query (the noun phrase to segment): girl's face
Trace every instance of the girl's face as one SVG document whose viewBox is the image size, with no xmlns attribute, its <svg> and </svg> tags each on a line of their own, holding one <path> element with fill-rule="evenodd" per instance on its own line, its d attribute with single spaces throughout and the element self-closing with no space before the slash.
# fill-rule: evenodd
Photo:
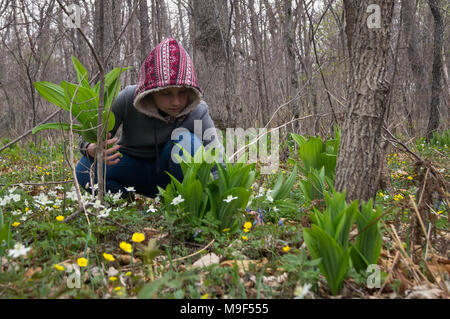
<svg viewBox="0 0 450 319">
<path fill-rule="evenodd" d="M 156 105 L 160 110 L 170 115 L 171 116 L 175 116 L 179 114 L 184 108 L 188 102 L 188 93 L 189 89 L 184 87 L 179 88 L 173 87 L 175 88 L 169 88 L 156 92 L 152 94 Z"/>
</svg>

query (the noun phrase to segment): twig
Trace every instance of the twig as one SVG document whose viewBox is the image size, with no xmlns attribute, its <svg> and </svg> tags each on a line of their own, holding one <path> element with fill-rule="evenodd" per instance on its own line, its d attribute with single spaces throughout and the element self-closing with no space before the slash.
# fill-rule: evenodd
<svg viewBox="0 0 450 319">
<path fill-rule="evenodd" d="M 215 241 L 215 239 L 213 239 L 210 243 L 203 248 L 196 252 L 187 256 L 178 258 L 172 260 L 172 262 L 175 262 L 187 259 L 196 255 L 200 253 L 210 247 Z"/>
<path fill-rule="evenodd" d="M 397 251 L 392 264 L 391 269 L 390 269 L 385 281 L 383 283 L 381 287 L 377 293 L 376 296 L 379 297 L 383 291 L 386 285 L 389 281 L 392 275 L 393 270 L 394 270 L 396 265 L 398 261 L 400 256 L 400 252 L 398 251 Z"/>
<path fill-rule="evenodd" d="M 409 195 L 411 203 L 412 203 L 414 210 L 417 216 L 422 230 L 426 239 L 427 243 L 433 253 L 433 248 L 429 239 L 427 235 L 427 232 L 423 222 L 421 216 L 419 212 L 412 196 L 413 195 Z"/>
<path fill-rule="evenodd" d="M 417 284 L 421 284 L 418 273 L 425 281 L 429 282 L 427 278 L 419 271 L 417 271 L 416 267 L 417 267 L 410 258 L 409 256 L 404 249 L 400 239 L 399 238 L 393 225 L 391 225 L 391 226 L 393 233 L 391 233 L 385 224 L 386 228 L 391 235 L 392 238 L 396 241 L 397 245 L 402 253 L 402 259 L 404 259 L 406 265 L 409 269 L 410 271 L 413 275 L 415 280 L 416 280 Z"/>
<path fill-rule="evenodd" d="M 428 167 L 425 175 L 423 184 L 421 193 L 419 199 L 418 206 L 420 206 L 426 186 L 426 183 L 429 171 L 429 169 Z"/>
</svg>

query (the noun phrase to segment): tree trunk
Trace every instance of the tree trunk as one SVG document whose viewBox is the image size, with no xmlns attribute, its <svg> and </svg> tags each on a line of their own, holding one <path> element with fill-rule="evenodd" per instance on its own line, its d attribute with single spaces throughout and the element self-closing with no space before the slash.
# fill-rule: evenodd
<svg viewBox="0 0 450 319">
<path fill-rule="evenodd" d="M 344 0 L 347 39 L 350 58 L 350 83 L 347 112 L 342 131 L 341 142 L 337 162 L 335 182 L 336 189 L 341 192 L 347 190 L 347 200 L 361 199 L 365 201 L 375 197 L 379 183 L 382 159 L 381 141 L 383 120 L 386 110 L 389 93 L 389 86 L 386 80 L 387 62 L 394 5 L 394 0 L 364 0 L 358 1 Z M 370 4 L 377 4 L 381 10 L 379 28 L 369 28 L 369 20 L 372 16 L 367 13 Z"/>
<path fill-rule="evenodd" d="M 425 77 L 424 64 L 420 54 L 417 26 L 415 20 L 416 10 L 414 1 L 408 0 L 402 0 L 402 9 L 403 31 L 405 42 L 407 46 L 407 54 L 414 80 L 414 105 L 412 105 L 412 117 L 419 121 L 422 111 L 426 108 L 428 95 L 427 92 L 426 85 L 423 85 Z"/>
<path fill-rule="evenodd" d="M 150 41 L 149 22 L 148 8 L 147 1 L 139 1 L 139 15 L 138 20 L 139 18 L 140 32 L 140 62 L 143 63 L 150 51 L 150 47 L 151 43 Z"/>
<path fill-rule="evenodd" d="M 434 132 L 438 129 L 439 125 L 440 115 L 439 113 L 440 97 L 442 90 L 442 71 L 443 67 L 442 58 L 443 34 L 443 22 L 441 13 L 439 9 L 441 2 L 440 0 L 427 0 L 434 18 L 434 37 L 433 58 L 432 81 L 431 105 L 426 135 L 426 139 L 428 143 L 431 140 Z"/>
</svg>

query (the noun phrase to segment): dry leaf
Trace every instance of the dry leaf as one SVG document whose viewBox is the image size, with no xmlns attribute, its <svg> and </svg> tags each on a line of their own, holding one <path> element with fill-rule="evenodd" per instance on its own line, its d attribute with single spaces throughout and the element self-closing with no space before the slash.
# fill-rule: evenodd
<svg viewBox="0 0 450 319">
<path fill-rule="evenodd" d="M 129 255 L 120 255 L 116 257 L 121 265 L 126 265 L 131 263 L 131 256 Z M 137 263 L 141 261 L 140 260 L 136 258 L 133 258 L 133 263 Z"/>
<path fill-rule="evenodd" d="M 35 273 L 43 271 L 42 270 L 41 266 L 36 268 L 27 268 L 29 269 L 25 272 L 24 276 L 27 280 L 31 278 Z"/>
<path fill-rule="evenodd" d="M 407 294 L 406 299 L 434 299 L 441 298 L 443 293 L 444 292 L 440 289 L 439 289 L 434 286 L 424 285 L 420 285 L 422 286 L 417 286 L 412 289 L 411 291 L 407 291 L 406 294 Z"/>
<path fill-rule="evenodd" d="M 198 260 L 191 266 L 194 268 L 200 268 L 209 266 L 213 264 L 218 264 L 220 260 L 220 258 L 216 255 L 213 252 L 202 257 Z"/>
<path fill-rule="evenodd" d="M 107 272 L 107 276 L 109 277 L 113 277 L 118 275 L 119 273 L 120 272 L 113 267 L 109 267 L 108 271 Z"/>
<path fill-rule="evenodd" d="M 250 267 L 250 265 L 256 265 L 257 268 L 261 268 L 264 265 L 268 263 L 267 257 L 262 260 L 241 260 L 243 261 L 237 260 L 228 260 L 221 263 L 220 264 L 221 267 L 234 267 L 235 264 L 237 264 L 239 271 L 239 275 L 242 276 L 247 272 L 249 271 Z"/>
</svg>

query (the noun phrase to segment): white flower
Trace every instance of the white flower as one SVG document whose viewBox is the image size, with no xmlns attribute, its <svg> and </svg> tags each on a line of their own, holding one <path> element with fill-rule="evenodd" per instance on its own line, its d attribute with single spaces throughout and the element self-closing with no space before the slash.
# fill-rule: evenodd
<svg viewBox="0 0 450 319">
<path fill-rule="evenodd" d="M 97 209 L 101 208 L 105 208 L 103 205 L 102 206 L 100 200 L 96 200 L 93 205 L 93 208 Z"/>
<path fill-rule="evenodd" d="M 269 201 L 272 202 L 275 200 L 269 195 L 268 195 L 266 196 Z"/>
<path fill-rule="evenodd" d="M 20 194 L 14 194 L 9 197 L 13 200 L 15 201 L 13 202 L 19 202 L 21 198 Z"/>
<path fill-rule="evenodd" d="M 135 190 L 133 186 L 125 188 L 126 191 L 129 192 L 135 192 Z"/>
<path fill-rule="evenodd" d="M 278 212 L 280 210 L 278 208 L 274 206 L 273 208 L 274 212 Z"/>
<path fill-rule="evenodd" d="M 180 194 L 179 196 L 178 196 L 172 200 L 171 204 L 175 206 L 184 201 L 184 200 Z"/>
<path fill-rule="evenodd" d="M 238 198 L 239 197 L 233 197 L 232 195 L 228 195 L 226 199 L 222 200 L 225 202 L 229 203 L 234 200 Z"/>
<path fill-rule="evenodd" d="M 75 190 L 73 191 L 71 191 L 66 193 L 66 197 L 70 200 L 75 201 L 77 201 L 77 195 Z"/>
<path fill-rule="evenodd" d="M 49 191 L 48 194 L 49 196 L 56 197 L 57 196 L 57 192 L 52 190 L 53 191 Z"/>
<path fill-rule="evenodd" d="M 297 286 L 294 294 L 296 295 L 295 299 L 302 299 L 307 295 L 309 291 L 312 286 L 311 284 L 307 283 L 302 286 Z"/>
<path fill-rule="evenodd" d="M 122 195 L 122 193 L 119 189 L 119 192 L 113 195 L 113 200 L 116 201 L 120 200 Z"/>
<path fill-rule="evenodd" d="M 158 204 L 160 202 L 160 198 L 158 195 L 155 199 L 155 203 Z"/>
<path fill-rule="evenodd" d="M 9 189 L 9 193 L 13 193 L 17 188 L 18 187 L 13 187 Z"/>
<path fill-rule="evenodd" d="M 109 216 L 109 212 L 111 211 L 111 208 L 107 208 L 109 209 L 102 210 L 99 215 L 96 216 L 99 218 L 104 218 Z"/>
<path fill-rule="evenodd" d="M 8 252 L 8 256 L 10 256 L 14 258 L 16 258 L 20 256 L 25 256 L 31 248 L 27 248 L 23 245 L 21 243 L 17 243 L 14 245 L 14 249 L 10 249 Z"/>
<path fill-rule="evenodd" d="M 145 212 L 149 213 L 150 212 L 154 213 L 158 210 L 156 209 L 155 209 L 153 204 L 151 205 L 150 205 L 149 209 Z"/>
<path fill-rule="evenodd" d="M 37 197 L 33 197 L 35 198 L 35 202 L 41 205 L 46 206 L 48 204 L 52 204 L 53 202 L 54 201 L 50 201 L 46 195 L 42 193 L 36 198 Z"/>
<path fill-rule="evenodd" d="M 4 206 L 8 204 L 9 202 L 9 197 L 7 196 L 3 198 L 0 198 L 0 206 Z"/>
<path fill-rule="evenodd" d="M 12 213 L 13 216 L 20 215 L 22 212 L 19 210 L 17 210 L 13 212 Z"/>
</svg>

